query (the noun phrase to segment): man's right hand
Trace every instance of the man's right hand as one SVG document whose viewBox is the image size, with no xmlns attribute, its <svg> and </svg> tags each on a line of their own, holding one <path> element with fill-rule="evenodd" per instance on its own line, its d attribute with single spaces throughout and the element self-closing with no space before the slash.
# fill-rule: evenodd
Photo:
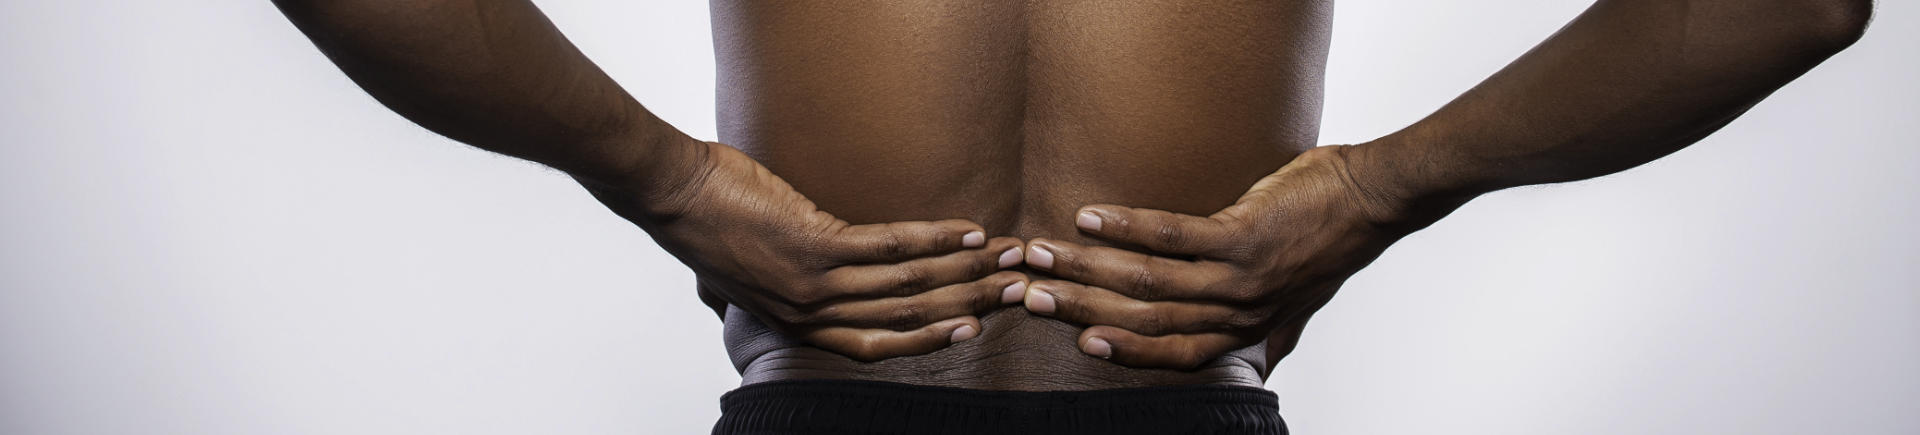
<svg viewBox="0 0 1920 435">
<path fill-rule="evenodd" d="M 648 192 L 596 183 L 583 183 L 606 206 L 649 232 L 660 246 L 697 272 L 703 292 L 748 311 L 777 332 L 862 362 L 928 353 L 976 336 L 982 329 L 976 315 L 1020 301 L 1024 291 L 1024 274 L 1001 270 L 1023 263 L 1022 242 L 1014 237 L 987 239 L 981 226 L 963 219 L 854 225 L 826 213 L 750 157 L 726 145 L 688 139 L 677 146 L 692 147 L 684 165 L 660 165 L 687 169 L 676 174 L 647 174 L 674 177 Z"/>
</svg>

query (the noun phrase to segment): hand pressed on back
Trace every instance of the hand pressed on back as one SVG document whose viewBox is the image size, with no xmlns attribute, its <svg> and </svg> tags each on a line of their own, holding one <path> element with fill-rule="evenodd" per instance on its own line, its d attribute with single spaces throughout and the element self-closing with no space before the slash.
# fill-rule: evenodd
<svg viewBox="0 0 1920 435">
<path fill-rule="evenodd" d="M 703 298 L 737 305 L 783 335 L 862 361 L 928 353 L 977 335 L 981 327 L 976 315 L 1018 301 L 1024 286 L 1024 274 L 1000 270 L 1021 263 L 1021 241 L 1013 238 L 987 239 L 980 225 L 964 220 L 852 225 L 823 211 L 750 157 L 726 145 L 691 140 L 684 146 L 699 147 L 681 185 L 652 196 L 614 187 L 588 188 L 606 206 L 649 232 L 661 246 L 697 273 Z"/>
<path fill-rule="evenodd" d="M 1265 341 L 1276 328 L 1300 322 L 1326 304 L 1348 277 L 1365 266 L 1411 229 L 1386 224 L 1396 208 L 1391 199 L 1371 194 L 1355 183 L 1348 170 L 1342 147 L 1330 146 L 1310 150 L 1256 184 L 1233 205 L 1207 217 L 1110 205 L 1088 205 L 1077 215 L 1076 224 L 1083 232 L 1145 251 L 1083 245 L 1039 238 L 1028 243 L 1026 263 L 1064 279 L 1033 281 L 1024 302 L 1031 312 L 1091 326 L 1077 339 L 1083 352 L 1129 366 L 1190 369 L 1232 351 Z"/>
<path fill-rule="evenodd" d="M 1420 121 L 1368 143 L 1312 149 L 1255 185 L 1238 203 L 1206 218 L 1106 205 L 1087 206 L 1080 228 L 1102 238 L 1139 245 L 1152 254 L 1044 240 L 1031 241 L 1027 262 L 1068 280 L 1034 281 L 1026 298 L 1029 309 L 1092 326 L 1079 337 L 1081 349 L 1126 365 L 1190 368 L 1231 349 L 1256 343 L 1279 324 L 1296 330 L 1303 316 L 1321 307 L 1349 277 L 1401 237 L 1439 219 L 1479 195 L 1511 187 L 1581 180 L 1620 172 L 1680 150 L 1723 127 L 1781 87 L 1861 38 L 1872 18 L 1871 0 L 1703 0 L 1686 2 L 1599 1 L 1539 45 Z"/>
</svg>

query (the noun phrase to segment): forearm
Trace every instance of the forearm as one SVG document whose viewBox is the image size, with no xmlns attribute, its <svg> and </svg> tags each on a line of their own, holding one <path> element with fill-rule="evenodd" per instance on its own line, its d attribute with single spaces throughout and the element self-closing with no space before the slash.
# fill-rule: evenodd
<svg viewBox="0 0 1920 435">
<path fill-rule="evenodd" d="M 1416 202 L 1419 207 L 1446 209 L 1481 193 L 1515 186 L 1577 180 L 1618 172 L 1675 152 L 1727 124 L 1761 99 L 1857 39 L 1872 9 L 1869 1 L 1757 0 L 1693 1 L 1617 0 L 1599 2 L 1562 30 L 1490 78 L 1421 121 L 1398 132 L 1349 150 L 1355 174 L 1387 195 Z"/>
<path fill-rule="evenodd" d="M 575 47 L 528 1 L 337 0 L 329 1 L 276 0 L 276 5 L 351 79 L 386 106 L 410 120 L 437 133 L 480 148 L 546 164 L 583 179 L 610 184 L 632 184 L 636 178 L 666 171 L 688 142 L 685 136 L 645 110 Z"/>
</svg>

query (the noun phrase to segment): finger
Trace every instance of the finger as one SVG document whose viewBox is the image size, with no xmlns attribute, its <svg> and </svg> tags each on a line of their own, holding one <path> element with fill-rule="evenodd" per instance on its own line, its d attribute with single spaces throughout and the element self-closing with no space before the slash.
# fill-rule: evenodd
<svg viewBox="0 0 1920 435">
<path fill-rule="evenodd" d="M 909 331 L 896 331 L 884 329 L 868 329 L 844 327 L 829 327 L 817 329 L 807 333 L 802 337 L 808 343 L 862 362 L 870 362 L 890 358 L 929 353 L 977 336 L 981 330 L 978 318 L 969 316 L 942 321 Z"/>
<path fill-rule="evenodd" d="M 1127 207 L 1103 204 L 1084 207 L 1076 215 L 1076 226 L 1086 232 L 1104 239 L 1134 244 L 1155 252 L 1185 255 L 1204 255 L 1229 249 L 1229 243 L 1236 240 L 1232 226 L 1221 218 L 1192 216 L 1151 209 Z"/>
<path fill-rule="evenodd" d="M 1235 309 L 1224 305 L 1182 302 L 1152 302 L 1133 299 L 1105 289 L 1062 280 L 1043 280 L 1030 283 L 1024 299 L 1025 305 L 1030 312 L 1079 324 L 1115 326 L 1141 334 L 1154 335 L 1216 331 L 1232 331 L 1256 326 L 1265 321 L 1257 313 Z"/>
<path fill-rule="evenodd" d="M 939 320 L 984 313 L 1020 301 L 1025 292 L 1025 274 L 1006 270 L 976 281 L 951 285 L 911 296 L 854 301 L 828 305 L 812 313 L 811 322 L 815 324 L 861 328 L 881 328 L 904 331 L 921 327 Z"/>
<path fill-rule="evenodd" d="M 1007 237 L 990 240 L 986 249 L 969 249 L 943 255 L 910 260 L 895 264 L 865 264 L 837 267 L 826 272 L 822 278 L 828 290 L 828 301 L 850 298 L 874 298 L 912 295 L 943 286 L 973 281 L 1021 263 L 1023 250 L 1019 239 Z"/>
<path fill-rule="evenodd" d="M 1245 340 L 1226 333 L 1182 334 L 1156 336 L 1145 336 L 1112 326 L 1093 326 L 1083 332 L 1078 340 L 1078 345 L 1084 353 L 1109 360 L 1122 365 L 1143 368 L 1164 368 L 1182 370 L 1191 370 L 1202 366 L 1229 352 L 1252 344 Z"/>
<path fill-rule="evenodd" d="M 827 241 L 829 256 L 843 264 L 854 263 L 889 263 L 983 246 L 986 239 L 984 231 L 979 225 L 963 219 L 903 222 L 845 226 L 834 232 Z"/>
<path fill-rule="evenodd" d="M 1234 284 L 1235 268 L 1229 264 L 1211 261 L 1191 261 L 1155 256 L 1109 247 L 1096 247 L 1047 239 L 1034 239 L 1028 243 L 1026 263 L 1062 278 L 1112 290 L 1133 298 L 1143 300 L 1208 299 L 1235 295 L 1227 288 Z"/>
</svg>

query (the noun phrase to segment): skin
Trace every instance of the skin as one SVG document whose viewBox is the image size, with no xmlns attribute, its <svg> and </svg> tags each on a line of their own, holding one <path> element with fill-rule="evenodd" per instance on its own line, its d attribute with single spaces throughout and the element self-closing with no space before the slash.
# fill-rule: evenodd
<svg viewBox="0 0 1920 435">
<path fill-rule="evenodd" d="M 1870 2 L 1837 0 L 1601 1 L 1540 46 L 1426 119 L 1369 143 L 1315 147 L 1331 7 L 1329 2 L 934 2 L 711 2 L 719 72 L 720 142 L 696 141 L 658 120 L 591 64 L 530 4 L 523 1 L 282 0 L 275 3 L 353 80 L 394 111 L 452 139 L 562 169 L 697 273 L 701 298 L 726 322 L 726 345 L 746 383 L 785 379 L 862 379 L 986 389 L 1069 390 L 1203 383 L 1256 386 L 1293 347 L 1309 318 L 1351 277 L 1403 236 L 1429 225 L 1476 196 L 1508 187 L 1583 179 L 1628 169 L 1692 144 L 1859 37 L 1871 14 Z"/>
<path fill-rule="evenodd" d="M 1059 246 L 1053 268 L 1071 280 L 1110 288 L 1127 297 L 1115 297 L 1067 283 L 1035 282 L 1030 293 L 1059 288 L 1063 298 L 1081 297 L 1082 308 L 1060 310 L 1080 322 L 1097 325 L 1079 336 L 1081 348 L 1124 364 L 1184 368 L 1258 340 L 1267 327 L 1303 319 L 1329 301 L 1344 280 L 1368 264 L 1395 240 L 1431 224 L 1474 197 L 1508 187 L 1579 180 L 1618 172 L 1675 152 L 1719 129 L 1783 85 L 1858 39 L 1870 20 L 1872 4 L 1866 1 L 1601 1 L 1539 46 L 1430 116 L 1398 132 L 1362 145 L 1318 147 L 1253 186 L 1235 205 L 1203 218 L 1109 205 L 1087 206 L 1081 228 L 1113 240 L 1146 244 L 1147 255 L 1038 240 L 1031 244 Z"/>
</svg>

